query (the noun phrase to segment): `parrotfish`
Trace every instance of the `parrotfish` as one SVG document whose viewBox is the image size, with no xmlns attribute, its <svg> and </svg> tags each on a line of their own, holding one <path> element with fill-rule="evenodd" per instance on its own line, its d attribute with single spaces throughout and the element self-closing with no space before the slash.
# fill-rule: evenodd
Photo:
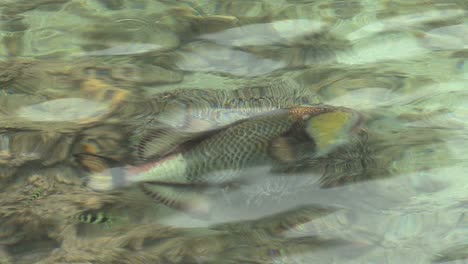
<svg viewBox="0 0 468 264">
<path fill-rule="evenodd" d="M 188 140 L 176 144 L 170 140 L 178 131 L 159 131 L 147 146 L 160 153 L 162 148 L 166 152 L 153 160 L 141 165 L 127 166 L 112 169 L 112 186 L 105 189 L 112 189 L 135 185 L 139 186 L 144 193 L 167 206 L 199 214 L 209 212 L 210 204 L 205 197 L 209 190 L 220 190 L 241 185 L 257 177 L 249 169 L 258 167 L 267 168 L 272 174 L 283 169 L 303 164 L 308 160 L 324 156 L 346 142 L 352 134 L 359 131 L 363 116 L 353 110 L 337 107 L 318 105 L 320 106 L 300 107 L 274 110 L 263 114 L 237 121 L 222 127 L 188 136 Z M 103 186 L 103 180 L 108 179 L 101 174 L 91 175 L 88 186 L 92 187 Z M 181 138 L 178 134 L 175 138 Z"/>
</svg>

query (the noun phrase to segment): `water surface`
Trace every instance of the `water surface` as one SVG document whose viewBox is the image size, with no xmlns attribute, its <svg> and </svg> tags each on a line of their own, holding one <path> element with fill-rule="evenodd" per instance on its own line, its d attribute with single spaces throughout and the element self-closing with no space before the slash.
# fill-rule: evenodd
<svg viewBox="0 0 468 264">
<path fill-rule="evenodd" d="M 432 263 L 466 263 L 468 259 L 468 199 L 467 156 L 468 2 L 463 0 L 364 1 L 234 0 L 181 1 L 117 0 L 3 0 L 0 7 L 0 263 Z M 366 140 L 338 150 L 327 158 L 314 161 L 319 170 L 269 178 L 221 198 L 209 219 L 201 219 L 159 205 L 135 188 L 109 192 L 95 191 L 85 184 L 89 173 L 80 165 L 84 162 L 96 167 L 105 165 L 75 158 L 81 153 L 95 154 L 125 163 L 133 153 L 131 141 L 163 124 L 185 131 L 205 131 L 272 109 L 318 103 L 348 107 L 361 112 L 366 119 Z M 104 212 L 116 219 L 110 223 L 94 224 L 79 222 L 79 216 L 91 212 Z M 267 173 L 259 167 L 256 174 Z"/>
</svg>

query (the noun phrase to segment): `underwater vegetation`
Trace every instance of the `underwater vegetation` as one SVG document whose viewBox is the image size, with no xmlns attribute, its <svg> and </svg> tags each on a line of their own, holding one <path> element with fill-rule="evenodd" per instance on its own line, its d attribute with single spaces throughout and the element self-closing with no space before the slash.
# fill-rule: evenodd
<svg viewBox="0 0 468 264">
<path fill-rule="evenodd" d="M 112 261 L 118 263 L 146 262 L 159 263 L 198 263 L 202 261 L 206 263 L 234 263 L 238 261 L 253 261 L 253 263 L 270 263 L 274 261 L 286 261 L 295 255 L 310 251 L 319 251 L 332 247 L 343 247 L 354 248 L 359 251 L 365 251 L 366 245 L 357 245 L 343 240 L 322 238 L 305 234 L 299 237 L 289 238 L 284 234 L 299 225 L 332 212 L 336 209 L 319 207 L 314 205 L 300 207 L 281 214 L 268 216 L 264 218 L 218 225 L 206 228 L 171 228 L 153 224 L 136 226 L 126 229 L 126 234 L 122 235 L 121 230 L 108 233 L 102 236 L 94 238 L 79 238 L 70 236 L 64 241 L 61 249 L 56 251 L 39 263 L 75 262 L 80 261 L 93 261 L 95 254 L 101 255 L 98 262 Z"/>
</svg>

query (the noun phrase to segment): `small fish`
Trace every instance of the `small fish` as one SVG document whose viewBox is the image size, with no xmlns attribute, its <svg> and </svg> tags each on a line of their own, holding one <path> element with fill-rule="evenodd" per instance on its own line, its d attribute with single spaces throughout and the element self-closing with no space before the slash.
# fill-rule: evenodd
<svg viewBox="0 0 468 264">
<path fill-rule="evenodd" d="M 114 220 L 109 216 L 107 215 L 102 212 L 97 212 L 89 211 L 78 215 L 77 217 L 78 221 L 82 223 L 93 224 L 100 224 L 105 223 L 109 224 Z"/>
<path fill-rule="evenodd" d="M 266 167 L 270 172 L 304 163 L 304 162 L 327 154 L 347 141 L 350 135 L 355 132 L 362 122 L 361 115 L 349 109 L 321 105 L 312 107 L 299 107 L 276 110 L 250 118 L 241 120 L 220 128 L 187 136 L 188 140 L 177 144 L 172 139 L 181 139 L 177 131 L 165 131 L 159 133 L 157 139 L 147 146 L 159 154 L 163 148 L 166 154 L 148 163 L 136 166 L 125 166 L 113 171 L 109 189 L 124 187 L 136 184 L 148 195 L 167 206 L 202 215 L 209 211 L 210 205 L 205 196 L 199 194 L 212 190 L 219 190 L 247 182 L 255 178 L 255 173 L 248 174 L 249 168 Z M 88 186 L 103 186 L 102 177 L 91 178 Z"/>
<path fill-rule="evenodd" d="M 35 189 L 32 195 L 28 198 L 28 202 L 29 204 L 35 201 L 41 197 L 44 193 L 46 190 L 46 189 L 42 187 L 39 187 Z"/>
</svg>

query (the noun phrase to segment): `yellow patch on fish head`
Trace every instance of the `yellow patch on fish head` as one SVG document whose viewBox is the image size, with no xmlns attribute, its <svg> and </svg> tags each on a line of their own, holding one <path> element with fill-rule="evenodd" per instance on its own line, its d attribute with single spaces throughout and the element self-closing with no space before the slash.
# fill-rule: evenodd
<svg viewBox="0 0 468 264">
<path fill-rule="evenodd" d="M 339 145 L 346 142 L 349 138 L 354 128 L 359 124 L 361 119 L 359 114 L 355 112 L 337 109 L 334 111 L 326 112 L 309 118 L 306 122 L 305 130 L 310 137 L 314 139 L 317 150 L 317 154 L 321 155 L 326 154 Z"/>
</svg>

